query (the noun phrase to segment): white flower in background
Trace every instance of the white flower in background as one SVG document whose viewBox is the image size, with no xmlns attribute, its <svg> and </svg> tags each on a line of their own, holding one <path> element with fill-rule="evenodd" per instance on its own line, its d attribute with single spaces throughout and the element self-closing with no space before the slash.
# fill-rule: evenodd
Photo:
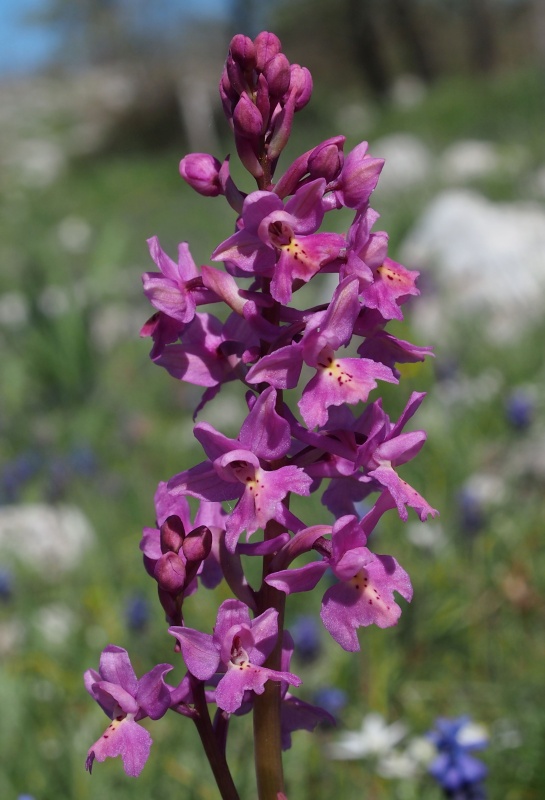
<svg viewBox="0 0 545 800">
<path fill-rule="evenodd" d="M 492 731 L 492 737 L 496 746 L 497 747 L 503 749 L 514 749 L 522 746 L 523 740 L 520 732 L 509 719 L 499 719 L 494 725 Z"/>
<path fill-rule="evenodd" d="M 49 318 L 55 318 L 67 313 L 71 307 L 71 300 L 68 291 L 65 287 L 51 285 L 44 288 L 38 298 L 38 305 L 43 314 Z"/>
<path fill-rule="evenodd" d="M 6 552 L 40 573 L 45 579 L 56 580 L 59 575 L 75 567 L 81 562 L 94 540 L 95 536 L 91 523 L 79 508 L 66 505 L 55 506 L 37 503 L 35 504 L 7 505 L 0 508 L 0 552 Z"/>
<path fill-rule="evenodd" d="M 433 553 L 439 553 L 447 544 L 447 538 L 441 525 L 436 522 L 432 523 L 412 522 L 407 527 L 407 536 L 413 545 Z"/>
<path fill-rule="evenodd" d="M 403 739 L 407 732 L 407 728 L 405 724 L 399 721 L 388 725 L 381 714 L 375 713 L 370 713 L 364 717 L 360 730 L 341 734 L 336 741 L 327 746 L 327 754 L 331 759 L 340 760 L 349 760 L 372 757 L 379 758 L 390 754 L 398 743 Z"/>
<path fill-rule="evenodd" d="M 373 759 L 377 772 L 382 778 L 406 780 L 417 777 L 424 772 L 436 754 L 436 750 L 432 742 L 423 737 L 414 737 L 409 740 L 404 748 L 398 746 L 409 730 L 401 720 L 389 725 L 379 713 L 371 713 L 365 716 L 360 730 L 341 734 L 337 739 L 327 747 L 327 754 L 331 759 L 342 760 Z"/>
<path fill-rule="evenodd" d="M 436 754 L 435 748 L 431 742 L 423 737 L 415 737 L 408 742 L 404 750 L 395 749 L 381 758 L 377 765 L 377 771 L 382 777 L 390 779 L 408 779 L 415 778 L 424 772 Z"/>
<path fill-rule="evenodd" d="M 484 725 L 468 720 L 458 731 L 456 735 L 456 740 L 459 745 L 464 748 L 469 749 L 486 746 L 489 741 L 489 735 L 487 729 Z"/>
<path fill-rule="evenodd" d="M 19 328 L 25 325 L 28 321 L 29 313 L 28 301 L 22 293 L 17 291 L 10 291 L 0 295 L 0 325 L 10 328 Z"/>
<path fill-rule="evenodd" d="M 59 224 L 57 228 L 57 234 L 61 247 L 66 251 L 70 253 L 79 254 L 84 253 L 88 248 L 92 233 L 91 225 L 84 219 L 77 216 L 66 216 Z"/>
<path fill-rule="evenodd" d="M 50 644 L 56 646 L 60 645 L 67 641 L 74 631 L 76 624 L 76 617 L 73 611 L 67 605 L 60 603 L 56 603 L 40 607 L 36 612 L 34 616 L 34 623 L 41 636 Z"/>
<path fill-rule="evenodd" d="M 421 104 L 425 99 L 428 93 L 426 85 L 418 76 L 406 73 L 399 76 L 394 80 L 390 93 L 390 97 L 393 103 L 397 108 L 406 109 L 414 108 Z"/>
<path fill-rule="evenodd" d="M 66 164 L 66 157 L 61 147 L 49 139 L 24 139 L 18 143 L 12 155 L 12 162 L 19 172 L 22 183 L 29 188 L 44 188 L 52 184 L 60 175 Z"/>
<path fill-rule="evenodd" d="M 18 620 L 14 618 L 4 622 L 0 622 L 0 658 L 7 658 L 14 655 L 18 650 L 22 644 L 24 639 L 24 634 L 23 627 Z"/>
</svg>

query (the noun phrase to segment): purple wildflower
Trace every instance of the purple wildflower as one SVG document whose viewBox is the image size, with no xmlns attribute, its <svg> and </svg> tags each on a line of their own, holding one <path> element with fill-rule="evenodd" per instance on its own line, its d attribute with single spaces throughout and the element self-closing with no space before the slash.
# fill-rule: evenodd
<svg viewBox="0 0 545 800">
<path fill-rule="evenodd" d="M 217 706 L 228 713 L 234 713 L 242 704 L 245 692 L 250 690 L 261 695 L 267 680 L 283 681 L 296 686 L 300 685 L 301 680 L 290 672 L 273 670 L 262 666 L 275 645 L 278 632 L 278 612 L 271 607 L 251 621 L 247 606 L 239 600 L 226 600 L 220 606 L 213 635 L 206 634 L 187 627 L 172 627 L 168 630 L 177 639 L 188 670 L 199 680 L 208 681 L 217 673 L 223 673 L 214 692 Z"/>
<path fill-rule="evenodd" d="M 321 618 L 328 632 L 345 650 L 357 652 L 360 648 L 356 632 L 359 627 L 374 624 L 382 628 L 397 624 L 401 610 L 392 596 L 396 590 L 408 602 L 412 597 L 412 589 L 409 577 L 393 557 L 373 554 L 366 546 L 368 536 L 384 511 L 391 507 L 391 500 L 385 495 L 361 521 L 352 516 L 342 517 L 332 526 L 314 526 L 298 533 L 279 553 L 270 568 L 288 563 L 304 549 L 313 547 L 323 554 L 323 558 L 296 569 L 280 569 L 267 577 L 266 582 L 287 594 L 294 592 L 307 591 L 314 588 L 327 569 L 331 569 L 338 582 L 326 590 L 322 600 Z M 326 533 L 331 533 L 331 541 L 323 539 Z"/>
<path fill-rule="evenodd" d="M 259 274 L 271 278 L 271 293 L 274 299 L 286 305 L 291 298 L 294 281 L 300 285 L 307 282 L 327 263 L 336 259 L 345 243 L 343 237 L 337 234 L 315 233 L 321 224 L 324 214 L 321 200 L 326 186 L 325 180 L 320 178 L 301 187 L 285 205 L 275 193 L 264 191 L 253 192 L 245 199 L 238 231 L 218 246 L 212 255 L 212 259 L 225 261 L 228 271 L 241 275 Z"/>
<path fill-rule="evenodd" d="M 285 517 L 285 508 L 281 502 L 290 491 L 304 496 L 309 493 L 311 478 L 299 467 L 292 465 L 273 467 L 273 463 L 287 454 L 291 443 L 289 424 L 275 411 L 276 395 L 275 389 L 269 388 L 257 398 L 243 425 L 238 440 L 233 440 L 224 436 L 206 423 L 197 424 L 194 429 L 194 435 L 201 443 L 210 459 L 174 477 L 168 482 L 168 490 L 173 495 L 190 495 L 200 499 L 218 502 L 238 499 L 237 503 L 226 519 L 226 545 L 232 553 L 240 535 L 245 529 L 248 537 L 272 519 L 283 521 Z"/>
<path fill-rule="evenodd" d="M 173 689 L 164 682 L 164 675 L 174 667 L 168 664 L 159 664 L 141 678 L 137 679 L 125 649 L 109 644 L 101 653 L 99 671 L 88 669 L 84 676 L 85 688 L 112 720 L 105 732 L 89 749 L 86 762 L 86 769 L 91 772 L 95 760 L 102 762 L 107 758 L 121 755 L 126 774 L 135 777 L 140 774 L 148 758 L 152 742 L 150 734 L 137 723 L 146 716 L 156 720 L 164 715 L 173 701 Z"/>
</svg>

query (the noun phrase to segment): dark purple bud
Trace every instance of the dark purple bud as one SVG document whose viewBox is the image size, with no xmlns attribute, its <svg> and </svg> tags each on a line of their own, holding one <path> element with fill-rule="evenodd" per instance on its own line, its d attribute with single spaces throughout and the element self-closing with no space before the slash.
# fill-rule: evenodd
<svg viewBox="0 0 545 800">
<path fill-rule="evenodd" d="M 322 143 L 315 148 L 309 157 L 308 164 L 309 177 L 312 179 L 323 177 L 328 183 L 336 178 L 339 174 L 342 168 L 344 160 L 344 156 L 342 150 L 345 140 L 345 136 L 339 136 Z"/>
<path fill-rule="evenodd" d="M 291 73 L 289 93 L 295 92 L 295 111 L 301 110 L 309 101 L 312 94 L 313 84 L 311 75 L 308 69 L 297 64 L 292 64 L 290 68 Z"/>
<path fill-rule="evenodd" d="M 271 109 L 269 87 L 266 79 L 264 75 L 259 75 L 257 83 L 256 95 L 255 100 L 255 104 L 261 114 L 263 121 L 263 125 L 261 133 L 264 133 L 269 120 Z"/>
<path fill-rule="evenodd" d="M 254 42 L 256 57 L 256 65 L 258 70 L 263 71 L 265 66 L 268 61 L 281 51 L 281 43 L 278 37 L 272 33 L 263 31 L 256 36 Z"/>
<path fill-rule="evenodd" d="M 232 126 L 232 116 L 234 107 L 238 99 L 238 95 L 231 91 L 230 84 L 225 70 L 224 68 L 224 73 L 220 82 L 219 89 L 220 98 L 222 103 L 223 110 L 226 117 Z"/>
<path fill-rule="evenodd" d="M 237 34 L 232 39 L 229 47 L 230 53 L 235 62 L 237 62 L 245 72 L 255 69 L 256 65 L 256 52 L 254 44 L 250 38 L 242 34 Z"/>
<path fill-rule="evenodd" d="M 253 141 L 238 134 L 235 128 L 235 142 L 238 156 L 242 164 L 257 180 L 263 177 L 263 169 L 257 157 Z"/>
<path fill-rule="evenodd" d="M 172 594 L 177 594 L 183 589 L 186 578 L 186 572 L 185 565 L 181 558 L 174 552 L 166 552 L 157 562 L 154 572 L 154 576 L 161 588 Z"/>
<path fill-rule="evenodd" d="M 242 68 L 234 60 L 230 54 L 226 60 L 225 67 L 231 89 L 231 95 L 234 91 L 238 97 L 248 88 L 247 85 Z"/>
<path fill-rule="evenodd" d="M 187 155 L 180 161 L 179 168 L 180 174 L 187 183 L 201 195 L 212 197 L 217 196 L 222 193 L 222 190 L 219 178 L 219 172 L 221 168 L 221 163 L 211 155 L 204 153 L 192 153 Z"/>
<path fill-rule="evenodd" d="M 185 537 L 185 531 L 184 526 L 180 518 L 176 515 L 170 515 L 161 526 L 160 531 L 160 539 L 161 551 L 164 553 L 170 552 L 177 553 L 182 545 L 183 540 Z"/>
<path fill-rule="evenodd" d="M 289 95 L 288 101 L 287 101 L 275 120 L 274 127 L 274 131 L 268 149 L 268 155 L 271 161 L 275 162 L 286 145 L 290 135 L 293 122 L 295 107 L 295 93 Z"/>
<path fill-rule="evenodd" d="M 291 77 L 289 61 L 285 55 L 281 53 L 276 53 L 265 65 L 263 69 L 263 74 L 266 78 L 269 89 L 270 95 L 274 97 L 280 97 L 287 93 L 290 85 L 290 77 Z"/>
<path fill-rule="evenodd" d="M 212 535 L 209 529 L 205 526 L 201 526 L 194 530 L 184 539 L 183 546 L 183 553 L 187 560 L 193 562 L 200 562 L 207 558 L 210 553 L 212 545 Z"/>
<path fill-rule="evenodd" d="M 236 133 L 248 139 L 253 139 L 261 135 L 263 127 L 263 117 L 258 109 L 251 100 L 245 91 L 240 97 L 233 114 L 233 120 Z"/>
</svg>

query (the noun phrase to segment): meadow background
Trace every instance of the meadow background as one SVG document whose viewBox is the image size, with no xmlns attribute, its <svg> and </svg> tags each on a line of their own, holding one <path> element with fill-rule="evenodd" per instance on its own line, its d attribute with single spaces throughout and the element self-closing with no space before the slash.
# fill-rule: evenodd
<svg viewBox="0 0 545 800">
<path fill-rule="evenodd" d="M 216 244 L 230 234 L 235 220 L 220 197 L 209 201 L 194 194 L 178 176 L 178 161 L 188 150 L 213 148 L 220 160 L 232 147 L 215 92 L 229 37 L 235 30 L 253 34 L 265 24 L 282 37 L 288 57 L 312 68 L 316 95 L 297 121 L 289 152 L 294 155 L 337 133 L 347 133 L 347 149 L 366 138 L 373 156 L 392 156 L 373 202 L 390 237 L 392 258 L 421 253 L 422 297 L 412 304 L 398 333 L 406 340 L 435 345 L 435 358 L 404 370 L 400 388 L 384 387 L 384 406 L 394 419 L 413 390 L 429 393 L 412 427 L 428 429 L 428 443 L 403 474 L 442 515 L 423 527 L 413 514 L 406 525 L 387 515 L 376 534 L 374 550 L 394 555 L 413 578 L 414 598 L 394 630 L 362 629 L 360 654 L 345 654 L 319 629 L 316 653 L 292 665 L 305 681 L 299 696 L 312 701 L 323 688 L 338 687 L 337 728 L 296 734 L 285 760 L 289 798 L 321 800 L 342 792 L 347 799 L 435 800 L 442 794 L 427 776 L 395 781 L 378 775 L 372 760 L 330 761 L 323 755 L 338 731 L 355 730 L 369 711 L 406 723 L 414 736 L 430 730 L 436 717 L 468 715 L 488 728 L 489 797 L 509 800 L 544 798 L 545 558 L 542 542 L 545 506 L 544 299 L 545 163 L 544 54 L 537 36 L 538 2 L 442 3 L 414 0 L 413 37 L 377 4 L 302 2 L 271 4 L 267 20 L 258 3 L 238 2 L 205 16 L 176 16 L 177 29 L 161 40 L 167 18 L 141 19 L 124 3 L 95 4 L 105 15 L 70 18 L 62 1 L 41 4 L 64 47 L 38 71 L 6 74 L 0 82 L 0 435 L 0 797 L 10 800 L 27 793 L 37 800 L 120 798 L 212 800 L 217 794 L 190 721 L 172 715 L 148 725 L 155 747 L 140 779 L 126 778 L 118 759 L 96 765 L 92 778 L 83 770 L 87 749 L 103 730 L 107 719 L 83 689 L 82 676 L 110 641 L 128 649 L 138 675 L 160 662 L 175 663 L 170 683 L 184 676 L 138 548 L 142 526 L 154 524 L 153 495 L 158 482 L 203 459 L 191 436 L 195 392 L 149 362 L 149 341 L 139 339 L 139 328 L 152 312 L 141 294 L 140 273 L 153 269 L 144 240 L 155 234 L 172 257 L 180 240 L 188 240 L 197 263 L 205 263 Z M 252 798 L 251 727 L 247 718 L 233 721 L 229 748 L 242 798 Z M 384 70 L 379 78 L 350 50 L 364 7 L 374 11 Z M 454 256 L 422 233 L 438 198 L 447 196 L 470 211 L 439 240 Z M 240 402 L 228 386 L 200 417 L 230 434 L 239 422 Z M 186 603 L 191 624 L 210 630 L 224 586 Z M 288 627 L 319 613 L 319 593 L 289 603 Z M 473 231 L 479 208 L 490 225 L 491 250 Z M 494 23 L 489 41 L 475 32 L 478 7 Z M 456 251 L 470 242 L 473 262 L 456 272 Z M 493 251 L 509 230 L 513 257 Z M 317 502 L 310 515 L 321 521 L 325 512 Z M 118 9 L 118 28 L 107 13 Z"/>
</svg>

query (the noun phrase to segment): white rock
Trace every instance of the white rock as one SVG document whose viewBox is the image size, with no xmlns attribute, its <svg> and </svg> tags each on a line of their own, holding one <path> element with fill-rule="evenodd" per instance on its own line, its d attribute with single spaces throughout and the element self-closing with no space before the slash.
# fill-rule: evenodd
<svg viewBox="0 0 545 800">
<path fill-rule="evenodd" d="M 399 76 L 394 82 L 390 92 L 390 96 L 393 104 L 399 108 L 406 109 L 414 108 L 422 103 L 427 94 L 427 89 L 425 83 L 416 75 L 406 73 Z"/>
<path fill-rule="evenodd" d="M 497 147 L 494 143 L 480 140 L 462 140 L 452 143 L 443 153 L 440 160 L 440 170 L 441 176 L 446 182 L 461 183 L 485 177 L 499 171 L 501 162 Z"/>
<path fill-rule="evenodd" d="M 61 147 L 51 139 L 24 139 L 16 145 L 13 151 L 11 161 L 19 173 L 22 183 L 29 188 L 44 188 L 53 183 L 60 175 L 66 165 L 66 157 Z"/>
<path fill-rule="evenodd" d="M 96 537 L 90 522 L 79 508 L 67 505 L 54 506 L 36 503 L 36 504 L 7 505 L 0 508 L 0 550 L 8 553 L 39 573 L 46 580 L 56 580 L 59 575 L 76 567 L 82 560 Z"/>
<path fill-rule="evenodd" d="M 477 322 L 489 337 L 505 341 L 520 334 L 532 324 L 542 318 L 545 299 L 545 211 L 537 204 L 519 202 L 495 204 L 473 191 L 457 189 L 441 192 L 424 212 L 400 248 L 401 261 L 411 268 L 426 270 L 433 274 L 437 288 L 437 295 L 421 301 L 419 313 L 413 317 L 415 326 L 426 336 L 433 336 L 435 343 L 447 339 L 458 321 L 473 326 Z"/>
<path fill-rule="evenodd" d="M 373 142 L 368 152 L 374 157 L 384 158 L 386 162 L 381 173 L 376 193 L 388 193 L 412 189 L 425 183 L 428 179 L 431 173 L 433 165 L 433 157 L 430 150 L 419 138 L 407 133 L 397 133 L 382 138 Z"/>
<path fill-rule="evenodd" d="M 536 170 L 532 180 L 532 188 L 536 195 L 541 198 L 545 198 L 545 164 Z"/>
</svg>

